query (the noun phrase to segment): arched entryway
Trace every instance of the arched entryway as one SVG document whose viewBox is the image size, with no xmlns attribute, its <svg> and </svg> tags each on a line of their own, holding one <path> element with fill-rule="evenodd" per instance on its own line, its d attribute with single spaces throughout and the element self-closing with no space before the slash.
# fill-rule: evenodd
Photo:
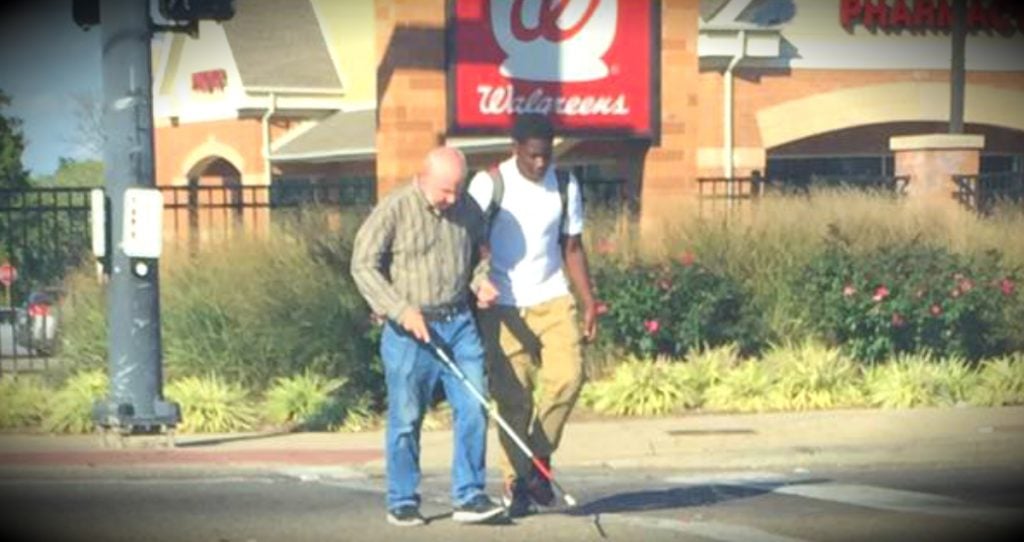
<svg viewBox="0 0 1024 542">
<path fill-rule="evenodd" d="M 188 237 L 190 241 L 215 239 L 228 237 L 236 230 L 242 227 L 244 214 L 244 198 L 241 173 L 237 167 L 223 157 L 211 156 L 199 160 L 187 173 L 187 213 Z"/>
</svg>

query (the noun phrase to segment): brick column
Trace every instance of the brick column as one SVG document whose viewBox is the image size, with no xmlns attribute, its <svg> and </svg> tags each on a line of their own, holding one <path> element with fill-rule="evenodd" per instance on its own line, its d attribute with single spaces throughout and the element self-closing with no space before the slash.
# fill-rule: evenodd
<svg viewBox="0 0 1024 542">
<path fill-rule="evenodd" d="M 444 65 L 446 9 L 445 0 L 376 0 L 375 7 L 377 69 L 377 100 L 378 126 L 376 138 L 376 170 L 379 198 L 395 186 L 408 180 L 416 171 L 426 153 L 441 141 L 446 127 L 446 101 Z"/>
<path fill-rule="evenodd" d="M 697 190 L 696 181 L 698 140 L 697 135 L 699 71 L 697 49 L 700 0 L 661 0 L 660 116 L 660 143 L 649 149 L 644 160 L 641 201 L 641 229 L 645 236 L 656 235 L 664 217 L 678 216 L 681 208 L 695 202 Z"/>
<path fill-rule="evenodd" d="M 953 175 L 978 175 L 980 164 L 980 151 L 984 146 L 984 137 L 980 135 L 950 134 L 929 134 L 914 136 L 902 136 L 890 138 L 890 149 L 894 152 L 895 172 L 897 176 L 907 175 L 911 178 L 907 190 L 910 202 L 936 206 L 957 206 L 953 194 L 957 188 L 952 179 Z"/>
</svg>

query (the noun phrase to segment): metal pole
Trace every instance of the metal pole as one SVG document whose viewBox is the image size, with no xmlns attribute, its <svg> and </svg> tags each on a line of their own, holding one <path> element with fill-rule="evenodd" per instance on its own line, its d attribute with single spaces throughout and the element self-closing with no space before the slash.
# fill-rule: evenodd
<svg viewBox="0 0 1024 542">
<path fill-rule="evenodd" d="M 172 428 L 181 420 L 177 405 L 163 401 L 158 266 L 156 261 L 152 261 L 151 271 L 141 278 L 131 271 L 130 262 L 121 245 L 124 211 L 125 190 L 130 187 L 155 187 L 152 107 L 150 2 L 143 0 L 101 0 L 101 24 L 105 144 L 104 148 L 105 182 L 110 205 L 110 277 L 107 288 L 108 360 L 110 382 L 109 396 L 94 405 L 93 418 L 100 428 L 117 430 L 123 434 L 158 431 L 162 428 Z"/>
<path fill-rule="evenodd" d="M 967 0 L 953 0 L 952 27 L 952 49 L 951 72 L 950 78 L 951 82 L 951 95 L 949 133 L 954 134 L 962 134 L 964 130 L 965 73 L 965 54 L 967 31 Z"/>
</svg>

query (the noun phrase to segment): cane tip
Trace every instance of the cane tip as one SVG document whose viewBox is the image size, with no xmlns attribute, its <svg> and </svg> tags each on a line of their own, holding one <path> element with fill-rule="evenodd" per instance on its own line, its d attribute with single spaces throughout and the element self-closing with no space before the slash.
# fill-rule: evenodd
<svg viewBox="0 0 1024 542">
<path fill-rule="evenodd" d="M 568 494 L 564 494 L 564 499 L 566 503 L 569 507 L 576 507 L 577 503 L 576 499 L 572 496 Z"/>
</svg>

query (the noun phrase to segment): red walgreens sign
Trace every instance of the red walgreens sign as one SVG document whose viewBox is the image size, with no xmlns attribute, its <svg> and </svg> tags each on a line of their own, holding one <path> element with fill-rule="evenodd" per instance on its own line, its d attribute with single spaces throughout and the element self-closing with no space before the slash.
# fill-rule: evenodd
<svg viewBox="0 0 1024 542">
<path fill-rule="evenodd" d="M 448 83 L 449 131 L 460 134 L 508 134 L 515 114 L 540 113 L 551 116 L 559 133 L 585 136 L 626 135 L 656 137 L 657 104 L 656 93 L 658 23 L 656 0 L 449 0 Z"/>
</svg>

